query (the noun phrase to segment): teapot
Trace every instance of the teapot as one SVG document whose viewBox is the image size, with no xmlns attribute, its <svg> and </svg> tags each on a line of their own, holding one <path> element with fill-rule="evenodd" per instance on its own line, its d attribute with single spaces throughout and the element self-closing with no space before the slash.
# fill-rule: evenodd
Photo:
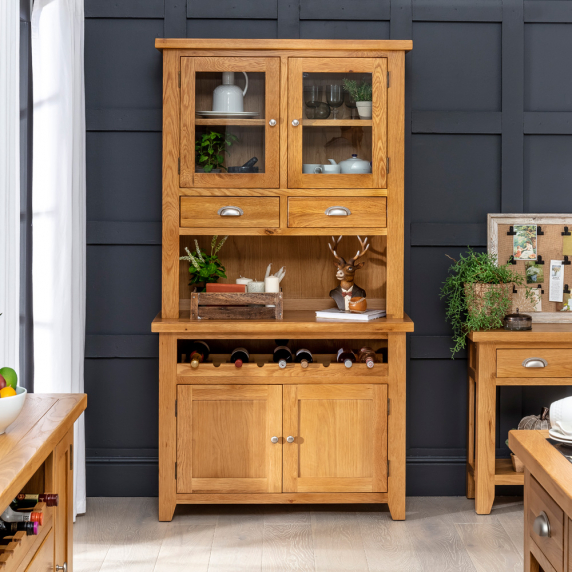
<svg viewBox="0 0 572 572">
<path fill-rule="evenodd" d="M 352 154 L 352 157 L 343 161 L 338 164 L 340 166 L 342 174 L 367 174 L 372 172 L 372 167 L 370 162 L 358 158 L 357 154 Z M 333 165 L 337 164 L 332 158 L 327 160 Z"/>
<path fill-rule="evenodd" d="M 243 101 L 248 89 L 248 75 L 243 71 L 246 81 L 244 91 L 234 84 L 234 72 L 222 72 L 222 84 L 216 87 L 213 93 L 213 101 L 212 110 L 217 112 L 226 113 L 241 113 L 244 111 L 243 106 Z"/>
</svg>

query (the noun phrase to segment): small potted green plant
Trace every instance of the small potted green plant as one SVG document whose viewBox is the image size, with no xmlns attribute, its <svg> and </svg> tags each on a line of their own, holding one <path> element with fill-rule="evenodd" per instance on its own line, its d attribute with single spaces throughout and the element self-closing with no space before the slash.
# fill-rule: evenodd
<svg viewBox="0 0 572 572">
<path fill-rule="evenodd" d="M 455 353 L 466 347 L 466 339 L 469 332 L 479 330 L 485 331 L 503 326 L 503 319 L 511 310 L 513 289 L 515 285 L 523 286 L 524 278 L 510 264 L 498 265 L 496 256 L 488 253 L 476 253 L 470 249 L 466 256 L 460 255 L 458 261 L 447 255 L 454 263 L 449 270 L 449 274 L 442 287 L 440 297 L 446 300 L 446 319 L 452 324 L 454 346 L 451 350 L 453 358 Z M 526 298 L 533 296 L 527 288 Z"/>
<path fill-rule="evenodd" d="M 229 236 L 225 236 L 217 245 L 217 235 L 214 235 L 211 244 L 211 254 L 207 255 L 205 251 L 200 248 L 197 240 L 195 238 L 196 253 L 192 254 L 186 246 L 185 250 L 188 255 L 180 257 L 180 260 L 184 260 L 189 262 L 189 272 L 191 276 L 189 286 L 196 287 L 198 291 L 204 291 L 207 283 L 212 283 L 217 282 L 219 278 L 226 278 L 225 268 L 221 263 L 217 254 Z"/>
<path fill-rule="evenodd" d="M 220 133 L 215 131 L 211 131 L 203 134 L 200 138 L 196 140 L 195 148 L 196 154 L 196 171 L 207 173 L 220 173 L 222 169 L 227 170 L 224 166 L 225 154 L 230 155 L 227 149 L 238 142 L 238 138 L 230 132 Z"/>
<path fill-rule="evenodd" d="M 345 91 L 347 91 L 356 104 L 360 118 L 363 119 L 372 119 L 372 85 L 364 81 L 359 84 L 356 80 L 352 80 L 345 78 L 343 83 Z"/>
</svg>

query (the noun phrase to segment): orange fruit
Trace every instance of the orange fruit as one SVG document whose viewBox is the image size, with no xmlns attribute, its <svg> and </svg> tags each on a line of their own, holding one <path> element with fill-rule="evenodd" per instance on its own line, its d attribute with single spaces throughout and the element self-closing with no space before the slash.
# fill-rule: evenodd
<svg viewBox="0 0 572 572">
<path fill-rule="evenodd" d="M 17 395 L 17 393 L 15 389 L 10 386 L 7 386 L 0 390 L 0 398 L 4 398 L 13 396 Z"/>
</svg>

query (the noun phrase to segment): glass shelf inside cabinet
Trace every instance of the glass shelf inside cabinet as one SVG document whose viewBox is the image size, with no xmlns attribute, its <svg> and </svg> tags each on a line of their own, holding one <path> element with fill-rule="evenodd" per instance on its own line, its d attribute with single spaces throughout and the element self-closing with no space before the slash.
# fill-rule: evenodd
<svg viewBox="0 0 572 572">
<path fill-rule="evenodd" d="M 195 172 L 202 173 L 255 174 L 265 172 L 265 72 L 197 72 L 195 78 Z"/>
<path fill-rule="evenodd" d="M 304 73 L 303 84 L 303 100 L 304 104 L 302 124 L 303 132 L 302 153 L 303 173 L 308 174 L 318 174 L 323 175 L 344 173 L 365 174 L 372 172 L 372 122 L 371 109 L 372 77 L 371 73 L 335 73 Z M 356 89 L 365 100 L 369 97 L 369 102 L 358 104 L 353 96 Z M 341 165 L 346 159 L 352 162 Z"/>
</svg>

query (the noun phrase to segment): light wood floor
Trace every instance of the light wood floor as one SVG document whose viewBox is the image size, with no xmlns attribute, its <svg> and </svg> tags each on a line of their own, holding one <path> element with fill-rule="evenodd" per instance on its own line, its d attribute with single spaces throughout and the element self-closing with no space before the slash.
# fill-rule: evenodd
<svg viewBox="0 0 572 572">
<path fill-rule="evenodd" d="M 479 516 L 474 513 L 474 502 L 461 497 L 413 497 L 407 499 L 407 521 L 393 523 L 385 507 L 376 505 L 296 506 L 180 506 L 171 524 L 157 521 L 157 500 L 153 498 L 88 498 L 87 514 L 78 518 L 74 528 L 74 572 L 264 572 L 301 571 L 323 572 L 360 571 L 379 572 L 508 572 L 523 571 L 523 504 L 519 498 L 497 498 L 491 515 Z"/>
</svg>

